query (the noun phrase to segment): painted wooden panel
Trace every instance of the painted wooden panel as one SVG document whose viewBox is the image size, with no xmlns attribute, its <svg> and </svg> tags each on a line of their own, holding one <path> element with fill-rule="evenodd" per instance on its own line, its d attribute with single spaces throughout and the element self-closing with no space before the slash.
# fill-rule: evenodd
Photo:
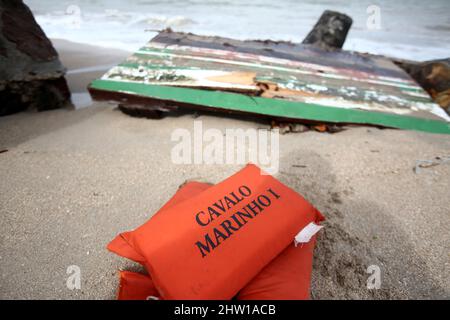
<svg viewBox="0 0 450 320">
<path fill-rule="evenodd" d="M 144 84 L 148 85 L 225 91 L 266 98 L 273 101 L 282 100 L 300 102 L 304 105 L 316 105 L 344 109 L 354 109 L 417 117 L 427 119 L 450 121 L 450 117 L 438 105 L 433 102 L 427 93 L 404 72 L 389 60 L 381 57 L 338 50 L 333 52 L 329 52 L 307 46 L 283 42 L 261 41 L 243 41 L 170 32 L 162 32 L 156 37 L 122 63 L 108 71 L 100 80 L 105 81 Z"/>
</svg>

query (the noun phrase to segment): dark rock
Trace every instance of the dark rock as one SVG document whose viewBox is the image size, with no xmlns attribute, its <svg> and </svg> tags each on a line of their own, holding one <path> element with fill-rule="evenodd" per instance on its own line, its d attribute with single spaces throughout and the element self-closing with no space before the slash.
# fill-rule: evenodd
<svg viewBox="0 0 450 320">
<path fill-rule="evenodd" d="M 401 60 L 393 61 L 403 69 L 427 91 L 434 100 L 437 103 L 450 114 L 450 58 L 445 59 L 435 60 L 425 62 L 403 61 Z"/>
<path fill-rule="evenodd" d="M 302 44 L 310 44 L 326 50 L 332 50 L 338 48 L 342 48 L 349 30 L 353 22 L 351 18 L 344 14 L 337 12 L 325 10 L 314 27 L 303 41 Z"/>
<path fill-rule="evenodd" d="M 60 108 L 70 103 L 70 92 L 64 77 L 65 69 L 59 60 L 58 55 L 52 44 L 35 20 L 29 8 L 20 0 L 15 1 L 5 0 L 0 0 L 0 116 L 10 114 L 31 108 L 39 111 Z"/>
</svg>

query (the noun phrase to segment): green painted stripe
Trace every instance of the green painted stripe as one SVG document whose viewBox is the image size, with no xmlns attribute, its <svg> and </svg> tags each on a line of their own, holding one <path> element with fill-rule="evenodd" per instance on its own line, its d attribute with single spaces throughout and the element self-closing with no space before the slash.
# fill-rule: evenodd
<svg viewBox="0 0 450 320">
<path fill-rule="evenodd" d="M 183 103 L 229 110 L 260 114 L 275 117 L 281 117 L 335 123 L 371 124 L 395 128 L 445 134 L 450 134 L 450 123 L 443 121 L 426 119 L 394 114 L 324 106 L 291 101 L 248 96 L 241 94 L 174 87 L 104 80 L 96 80 L 90 84 L 90 88 L 101 90 L 134 94 L 140 96 Z"/>
<path fill-rule="evenodd" d="M 123 62 L 118 65 L 120 67 L 125 67 L 133 69 L 138 69 L 142 67 L 149 70 L 200 70 L 200 68 L 196 67 L 173 66 L 162 65 L 152 64 L 132 63 L 127 62 Z"/>
<path fill-rule="evenodd" d="M 399 90 L 404 91 L 408 91 L 420 93 L 426 93 L 426 91 L 420 87 L 412 87 L 410 88 L 402 88 Z"/>
</svg>

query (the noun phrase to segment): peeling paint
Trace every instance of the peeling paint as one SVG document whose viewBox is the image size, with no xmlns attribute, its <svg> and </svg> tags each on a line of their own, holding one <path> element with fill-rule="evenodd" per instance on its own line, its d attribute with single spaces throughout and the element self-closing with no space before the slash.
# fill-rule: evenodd
<svg viewBox="0 0 450 320">
<path fill-rule="evenodd" d="M 220 39 L 183 34 L 163 32 L 118 66 L 112 68 L 101 79 L 105 81 L 191 88 L 237 92 L 266 98 L 277 99 L 335 108 L 364 110 L 429 119 L 450 121 L 450 117 L 440 108 L 422 88 L 390 61 L 381 57 L 374 57 L 351 52 L 340 51 L 334 52 L 308 51 L 300 45 L 283 46 L 277 54 L 277 44 L 263 44 L 259 42 L 242 42 L 234 41 L 234 46 L 225 46 L 220 43 Z M 267 45 L 271 50 L 259 49 Z"/>
</svg>

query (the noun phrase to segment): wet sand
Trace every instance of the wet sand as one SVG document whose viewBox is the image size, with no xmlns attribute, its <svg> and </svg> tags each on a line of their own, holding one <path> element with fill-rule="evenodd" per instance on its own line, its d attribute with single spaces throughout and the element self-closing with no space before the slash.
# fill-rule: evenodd
<svg viewBox="0 0 450 320">
<path fill-rule="evenodd" d="M 268 125 L 252 121 L 203 115 L 185 115 L 154 120 L 132 118 L 123 114 L 113 104 L 93 102 L 92 106 L 76 110 L 68 109 L 38 113 L 27 112 L 0 118 L 0 150 L 9 150 L 0 154 L 0 276 L 0 299 L 115 299 L 119 269 L 139 270 L 136 265 L 108 252 L 104 247 L 119 232 L 131 229 L 145 222 L 152 213 L 162 206 L 186 179 L 199 179 L 217 183 L 239 169 L 240 165 L 176 165 L 171 162 L 171 133 L 177 128 L 193 129 L 194 120 L 202 120 L 204 128 L 260 128 Z M 365 127 L 353 127 L 336 134 L 312 132 L 289 134 L 280 136 L 280 170 L 276 177 L 305 196 L 326 216 L 327 222 L 316 246 L 311 296 L 316 299 L 339 298 L 414 298 L 450 298 L 448 246 L 450 242 L 450 162 L 423 169 L 417 174 L 413 170 L 417 160 L 450 156 L 450 136 Z M 105 71 L 95 67 L 115 64 L 127 56 L 126 52 L 106 50 L 60 41 L 54 41 L 63 61 L 69 70 L 68 80 L 73 92 L 83 94 L 88 81 L 101 75 Z M 66 270 L 71 264 L 81 268 L 82 290 L 68 290 Z M 381 290 L 368 290 L 366 283 L 368 276 L 366 269 L 371 264 L 381 268 Z"/>
</svg>

